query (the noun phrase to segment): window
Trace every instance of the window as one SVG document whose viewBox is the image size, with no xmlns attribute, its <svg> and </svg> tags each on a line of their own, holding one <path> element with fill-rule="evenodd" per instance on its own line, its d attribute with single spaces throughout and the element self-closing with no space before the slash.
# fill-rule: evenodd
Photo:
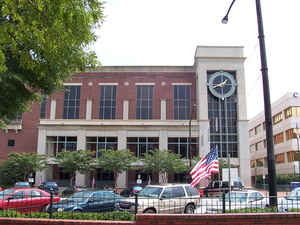
<svg viewBox="0 0 300 225">
<path fill-rule="evenodd" d="M 12 199 L 25 199 L 25 191 L 19 191 L 15 192 L 12 196 Z"/>
<path fill-rule="evenodd" d="M 89 150 L 94 151 L 96 157 L 100 157 L 101 155 L 100 149 L 101 150 L 105 149 L 106 150 L 110 149 L 115 150 L 118 148 L 118 138 L 116 137 L 87 137 L 86 140 L 86 149 Z"/>
<path fill-rule="evenodd" d="M 255 151 L 258 151 L 259 149 L 259 142 L 257 143 L 255 143 Z"/>
<path fill-rule="evenodd" d="M 274 136 L 274 144 L 279 144 L 284 142 L 284 137 L 283 133 L 280 133 Z"/>
<path fill-rule="evenodd" d="M 276 124 L 282 121 L 283 119 L 283 115 L 281 111 L 280 113 L 279 113 L 274 116 L 273 117 L 273 124 Z"/>
<path fill-rule="evenodd" d="M 251 160 L 250 162 L 250 166 L 251 168 L 255 168 L 256 166 L 256 161 L 255 160 Z"/>
<path fill-rule="evenodd" d="M 260 127 L 260 125 L 259 125 L 254 128 L 255 134 L 256 136 L 258 134 Z"/>
<path fill-rule="evenodd" d="M 191 102 L 190 95 L 190 86 L 184 85 L 175 85 L 174 88 L 174 119 L 177 120 L 186 120 L 190 119 L 191 114 L 190 111 Z"/>
<path fill-rule="evenodd" d="M 168 148 L 170 151 L 171 149 L 173 153 L 180 154 L 182 158 L 186 158 L 187 159 L 189 158 L 188 151 L 190 145 L 189 144 L 189 138 L 183 137 L 176 137 L 172 138 L 168 138 Z M 197 138 L 191 138 L 191 157 L 199 156 L 198 155 L 198 150 L 197 152 L 198 146 Z"/>
<path fill-rule="evenodd" d="M 173 193 L 173 197 L 176 198 L 181 197 L 185 197 L 185 193 L 183 187 L 181 186 L 177 186 L 179 187 L 174 187 L 172 188 L 173 190 L 172 189 Z"/>
<path fill-rule="evenodd" d="M 257 159 L 256 162 L 256 166 L 259 167 L 263 167 L 264 163 L 264 159 Z"/>
<path fill-rule="evenodd" d="M 135 153 L 136 157 L 141 157 L 150 150 L 158 149 L 159 147 L 159 138 L 157 137 L 128 137 L 127 140 L 127 148 L 131 150 L 131 151 Z"/>
<path fill-rule="evenodd" d="M 284 110 L 285 118 L 300 116 L 300 108 L 299 106 L 297 107 L 290 107 Z"/>
<path fill-rule="evenodd" d="M 40 119 L 45 119 L 46 117 L 46 110 L 47 100 L 47 96 L 43 95 L 42 98 L 42 100 L 40 108 Z"/>
<path fill-rule="evenodd" d="M 15 145 L 15 140 L 13 139 L 9 139 L 8 142 L 8 147 L 14 147 Z"/>
<path fill-rule="evenodd" d="M 33 190 L 29 192 L 28 197 L 30 198 L 34 198 L 43 197 L 43 194 L 39 191 Z"/>
<path fill-rule="evenodd" d="M 141 119 L 149 120 L 153 118 L 152 112 L 153 104 L 153 86 L 148 86 L 144 85 L 142 86 L 137 86 L 136 105 L 136 119 Z"/>
<path fill-rule="evenodd" d="M 277 164 L 284 163 L 285 162 L 285 158 L 284 153 L 280 153 L 280 154 L 275 155 L 275 160 Z"/>
<path fill-rule="evenodd" d="M 265 149 L 267 147 L 267 143 L 265 138 L 263 141 L 263 145 Z"/>
<path fill-rule="evenodd" d="M 100 87 L 100 93 L 99 112 L 99 119 L 115 119 L 116 109 L 116 87 L 115 85 L 111 86 L 106 86 L 106 85 Z"/>
<path fill-rule="evenodd" d="M 287 152 L 288 163 L 289 162 L 294 162 L 295 160 L 295 152 L 293 151 L 289 152 Z"/>
<path fill-rule="evenodd" d="M 197 189 L 191 186 L 185 186 L 186 191 L 188 196 L 195 196 L 199 195 L 199 193 Z"/>
<path fill-rule="evenodd" d="M 49 136 L 47 137 L 46 146 L 46 153 L 49 155 L 57 156 L 56 155 L 57 152 L 61 152 L 63 149 L 69 151 L 76 151 L 77 149 L 77 137 L 73 137 L 57 136 Z"/>
<path fill-rule="evenodd" d="M 80 103 L 80 86 L 65 86 L 64 104 L 63 120 L 64 119 L 79 119 Z"/>
</svg>

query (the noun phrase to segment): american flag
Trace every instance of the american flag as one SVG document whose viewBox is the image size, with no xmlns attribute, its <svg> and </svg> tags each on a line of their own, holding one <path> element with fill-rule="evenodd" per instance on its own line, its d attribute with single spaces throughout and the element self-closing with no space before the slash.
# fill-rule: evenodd
<svg viewBox="0 0 300 225">
<path fill-rule="evenodd" d="M 209 177 L 214 173 L 219 173 L 218 151 L 217 146 L 216 145 L 214 148 L 212 148 L 210 152 L 203 158 L 199 161 L 191 171 L 190 174 L 192 178 L 192 181 L 191 186 L 195 187 L 198 184 L 204 179 L 208 178 Z"/>
</svg>

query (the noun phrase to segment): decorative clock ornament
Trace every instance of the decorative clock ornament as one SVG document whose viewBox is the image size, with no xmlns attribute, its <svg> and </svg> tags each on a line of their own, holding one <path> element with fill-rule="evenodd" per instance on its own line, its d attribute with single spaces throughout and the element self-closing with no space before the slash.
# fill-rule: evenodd
<svg viewBox="0 0 300 225">
<path fill-rule="evenodd" d="M 207 84 L 210 91 L 214 96 L 223 100 L 226 98 L 227 98 L 234 94 L 237 84 L 235 80 L 231 74 L 227 72 L 222 71 L 218 71 L 211 75 L 209 78 L 208 84 Z"/>
</svg>

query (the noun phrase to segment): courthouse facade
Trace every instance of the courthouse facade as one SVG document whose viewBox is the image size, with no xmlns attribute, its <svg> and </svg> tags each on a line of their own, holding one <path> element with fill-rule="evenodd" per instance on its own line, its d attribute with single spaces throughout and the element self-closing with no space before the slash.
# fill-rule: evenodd
<svg viewBox="0 0 300 225">
<path fill-rule="evenodd" d="M 218 146 L 219 156 L 225 159 L 230 156 L 231 164 L 239 165 L 239 175 L 246 185 L 250 185 L 250 162 L 248 128 L 246 109 L 245 81 L 243 47 L 217 46 L 198 46 L 195 53 L 194 65 L 190 66 L 105 66 L 97 71 L 77 73 L 73 75 L 71 80 L 64 82 L 65 91 L 60 91 L 44 98 L 41 104 L 33 104 L 31 112 L 25 113 L 16 121 L 10 125 L 8 130 L 0 134 L 1 157 L 5 159 L 10 152 L 35 152 L 48 155 L 50 167 L 46 170 L 35 175 L 35 184 L 48 180 L 54 180 L 61 184 L 68 181 L 69 175 L 64 173 L 50 158 L 63 149 L 73 151 L 81 149 L 95 151 L 95 157 L 101 157 L 99 149 L 128 149 L 141 159 L 144 153 L 152 149 L 169 150 L 179 154 L 188 161 L 189 153 L 193 156 L 203 156 L 214 146 Z M 127 171 L 119 176 L 117 182 L 118 187 L 122 188 L 133 185 L 138 177 L 145 183 L 150 175 L 144 173 L 138 168 L 142 166 L 142 160 L 137 166 L 137 170 Z M 101 168 L 97 168 L 96 183 L 99 186 L 113 181 L 113 174 L 106 172 Z M 76 174 L 76 184 L 82 186 L 90 185 L 91 175 Z M 182 174 L 168 174 L 169 182 L 185 182 L 186 177 Z M 156 183 L 159 179 L 158 174 L 151 174 L 151 181 Z"/>
</svg>

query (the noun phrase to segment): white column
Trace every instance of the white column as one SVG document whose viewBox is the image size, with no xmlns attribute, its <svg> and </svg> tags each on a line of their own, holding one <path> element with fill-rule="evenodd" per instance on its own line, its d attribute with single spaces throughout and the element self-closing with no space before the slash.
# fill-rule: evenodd
<svg viewBox="0 0 300 225">
<path fill-rule="evenodd" d="M 49 153 L 46 152 L 46 130 L 43 128 L 39 128 L 38 133 L 38 142 L 37 146 L 38 146 L 37 150 L 37 154 L 41 155 L 45 155 Z M 41 184 L 41 182 L 46 180 L 46 176 L 45 169 L 44 171 L 40 171 L 36 173 L 35 178 L 35 185 L 37 186 Z"/>
<path fill-rule="evenodd" d="M 86 134 L 85 130 L 80 130 L 78 131 L 77 140 L 77 150 L 85 150 L 86 148 Z M 76 177 L 75 182 L 76 186 L 86 186 L 86 176 L 85 174 L 81 174 L 78 172 L 76 172 Z"/>
<path fill-rule="evenodd" d="M 166 99 L 161 99 L 161 120 L 166 120 Z"/>
<path fill-rule="evenodd" d="M 127 149 L 127 131 L 125 130 L 123 130 L 118 132 L 118 150 L 122 150 Z M 127 186 L 127 173 L 126 171 L 124 172 L 119 174 L 116 183 L 116 187 L 119 188 L 126 188 Z"/>
<path fill-rule="evenodd" d="M 56 100 L 54 99 L 51 100 L 50 113 L 50 120 L 55 120 L 56 116 Z"/>
<path fill-rule="evenodd" d="M 129 108 L 129 100 L 124 100 L 123 103 L 123 120 L 128 120 Z"/>
<path fill-rule="evenodd" d="M 248 128 L 248 121 L 239 121 L 238 126 L 240 132 L 238 133 L 240 134 L 239 139 L 239 155 L 240 163 L 239 161 L 240 167 L 240 176 L 246 187 L 250 187 L 251 185 L 251 178 L 250 159 L 249 145 Z"/>
<path fill-rule="evenodd" d="M 92 118 L 92 99 L 87 99 L 86 106 L 86 120 L 91 120 Z"/>
</svg>

